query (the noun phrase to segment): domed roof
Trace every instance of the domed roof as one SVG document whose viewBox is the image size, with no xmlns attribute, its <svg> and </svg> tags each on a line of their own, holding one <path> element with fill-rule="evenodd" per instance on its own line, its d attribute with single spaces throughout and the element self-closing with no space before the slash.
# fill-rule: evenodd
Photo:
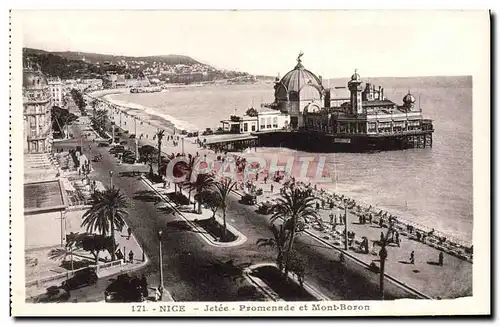
<svg viewBox="0 0 500 326">
<path fill-rule="evenodd" d="M 288 92 L 293 91 L 299 92 L 300 89 L 305 85 L 309 85 L 314 87 L 320 91 L 324 89 L 321 81 L 315 74 L 304 68 L 301 62 L 301 58 L 302 54 L 301 53 L 297 59 L 297 64 L 294 69 L 285 74 L 279 83 L 285 86 Z"/>
<path fill-rule="evenodd" d="M 411 104 L 415 103 L 415 97 L 409 92 L 404 96 L 403 101 L 406 104 Z"/>
<path fill-rule="evenodd" d="M 355 69 L 355 71 L 353 75 L 351 77 L 351 81 L 361 81 L 361 77 L 360 76 L 357 72 L 357 69 Z"/>
<path fill-rule="evenodd" d="M 24 69 L 23 72 L 23 87 L 26 88 L 30 89 L 43 88 L 47 87 L 48 84 L 47 79 L 43 74 L 42 72 L 33 70 L 31 69 Z"/>
</svg>

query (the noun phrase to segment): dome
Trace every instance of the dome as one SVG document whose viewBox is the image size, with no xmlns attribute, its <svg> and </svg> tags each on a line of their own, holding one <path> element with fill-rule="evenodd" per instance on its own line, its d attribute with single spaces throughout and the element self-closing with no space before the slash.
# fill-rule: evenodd
<svg viewBox="0 0 500 326">
<path fill-rule="evenodd" d="M 415 103 L 415 97 L 409 92 L 404 96 L 403 101 L 406 104 L 411 104 Z"/>
<path fill-rule="evenodd" d="M 321 91 L 323 88 L 321 81 L 316 75 L 302 67 L 297 67 L 290 71 L 282 78 L 280 83 L 285 86 L 288 92 L 293 91 L 298 92 L 305 85 L 311 86 Z"/>
<path fill-rule="evenodd" d="M 361 81 L 361 77 L 360 76 L 357 72 L 357 71 L 356 69 L 354 73 L 351 77 L 351 81 Z"/>
<path fill-rule="evenodd" d="M 29 69 L 24 69 L 23 74 L 23 87 L 29 89 L 44 88 L 48 86 L 47 78 L 44 76 L 42 72 Z"/>
</svg>

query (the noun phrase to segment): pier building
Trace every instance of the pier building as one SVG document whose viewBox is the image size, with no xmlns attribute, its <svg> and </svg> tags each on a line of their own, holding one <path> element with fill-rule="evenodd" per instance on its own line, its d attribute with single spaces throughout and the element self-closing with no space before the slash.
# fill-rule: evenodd
<svg viewBox="0 0 500 326">
<path fill-rule="evenodd" d="M 314 151 L 366 151 L 432 147 L 433 121 L 424 118 L 421 107 L 417 107 L 415 97 L 410 91 L 403 97 L 401 106 L 386 98 L 385 88 L 363 81 L 356 69 L 347 84 L 349 98 L 332 98 L 330 89 L 324 87 L 322 79 L 303 67 L 301 52 L 297 59 L 297 65 L 281 79 L 277 78 L 275 84 L 275 101 L 269 107 L 284 114 L 290 114 L 290 123 L 287 130 L 271 131 L 258 130 L 260 146 L 282 146 Z"/>
</svg>

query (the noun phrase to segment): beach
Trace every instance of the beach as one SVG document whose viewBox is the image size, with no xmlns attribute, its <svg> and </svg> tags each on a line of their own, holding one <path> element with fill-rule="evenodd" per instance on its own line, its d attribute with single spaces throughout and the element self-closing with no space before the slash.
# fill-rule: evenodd
<svg viewBox="0 0 500 326">
<path fill-rule="evenodd" d="M 419 80 L 403 80 L 393 89 L 387 88 L 390 96 L 396 98 L 407 91 L 407 86 L 417 83 L 417 89 L 411 93 L 423 93 L 421 104 L 428 116 L 435 119 L 436 132 L 432 149 L 383 152 L 371 154 L 330 153 L 325 155 L 325 168 L 333 178 L 331 183 L 322 183 L 321 187 L 329 191 L 344 194 L 367 207 L 371 205 L 389 212 L 415 224 L 424 225 L 430 229 L 443 230 L 452 237 L 468 242 L 472 241 L 472 163 L 470 119 L 471 114 L 468 82 L 458 85 L 452 77 L 443 79 L 436 78 L 427 84 Z M 178 134 L 180 130 L 190 127 L 200 130 L 210 127 L 214 128 L 216 121 L 236 112 L 242 115 L 246 105 L 268 101 L 272 92 L 267 85 L 252 85 L 222 86 L 220 94 L 215 91 L 220 87 L 211 85 L 192 89 L 171 90 L 165 93 L 141 94 L 108 94 L 102 98 L 119 106 L 123 113 L 114 115 L 116 126 L 126 127 L 132 134 L 137 127 L 137 134 L 156 147 L 156 141 L 152 140 L 157 129 L 161 127 L 171 134 Z M 277 155 L 283 158 L 311 156 L 313 160 L 310 164 L 313 168 L 320 158 L 318 154 L 300 152 L 284 148 L 259 148 L 251 154 L 269 159 Z M 194 139 L 186 138 L 184 143 L 187 147 Z M 133 117 L 138 117 L 136 126 Z M 443 97 L 441 91 L 449 95 Z M 179 145 L 176 150 L 182 151 Z"/>
</svg>

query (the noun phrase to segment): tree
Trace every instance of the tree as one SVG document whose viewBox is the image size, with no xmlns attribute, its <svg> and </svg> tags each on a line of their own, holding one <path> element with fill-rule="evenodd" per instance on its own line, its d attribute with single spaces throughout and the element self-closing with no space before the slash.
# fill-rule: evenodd
<svg viewBox="0 0 500 326">
<path fill-rule="evenodd" d="M 157 138 L 158 146 L 158 158 L 157 162 L 160 163 L 161 161 L 161 153 L 162 140 L 164 136 L 165 132 L 164 130 L 160 129 L 156 132 L 155 137 Z M 160 176 L 160 164 L 158 164 L 158 173 Z"/>
<path fill-rule="evenodd" d="M 273 222 L 270 226 L 270 229 L 273 235 L 273 238 L 262 238 L 257 240 L 257 246 L 269 246 L 275 248 L 277 251 L 277 255 L 276 262 L 280 271 L 283 272 L 284 266 L 284 254 L 286 250 L 286 246 L 290 231 L 286 229 L 282 223 L 278 228 Z"/>
<path fill-rule="evenodd" d="M 105 129 L 107 117 L 107 111 L 104 109 L 100 109 L 98 110 L 94 110 L 94 113 L 92 119 L 91 117 L 91 122 L 94 129 L 104 131 Z"/>
<path fill-rule="evenodd" d="M 191 197 L 191 193 L 193 189 L 191 186 L 195 167 L 197 162 L 197 159 L 190 154 L 188 154 L 188 157 L 186 171 L 187 175 L 186 180 L 187 180 L 187 184 L 189 188 L 188 199 L 190 203 Z"/>
<path fill-rule="evenodd" d="M 69 110 L 61 108 L 57 106 L 53 106 L 51 110 L 52 127 L 54 131 L 56 131 L 63 135 L 65 126 L 70 124 L 78 119 L 78 117 L 72 113 L 69 112 Z"/>
<path fill-rule="evenodd" d="M 290 234 L 288 240 L 284 262 L 284 276 L 287 277 L 289 268 L 290 256 L 293 246 L 297 229 L 300 229 L 310 218 L 314 219 L 318 219 L 318 213 L 315 209 L 314 202 L 315 198 L 311 196 L 311 192 L 292 186 L 283 188 L 281 195 L 276 201 L 273 215 L 270 220 L 272 223 L 278 219 L 283 219 L 284 227 L 290 230 Z"/>
<path fill-rule="evenodd" d="M 252 107 L 253 108 L 249 108 L 246 112 L 246 115 L 252 117 L 257 117 L 258 115 L 258 114 L 257 110 Z"/>
<path fill-rule="evenodd" d="M 91 104 L 93 111 L 93 117 L 95 118 L 96 113 L 96 109 L 98 105 L 98 103 L 99 103 L 97 99 L 93 99 L 90 104 Z"/>
<path fill-rule="evenodd" d="M 156 161 L 156 153 L 157 149 L 150 145 L 145 145 L 139 148 L 139 150 L 140 160 L 149 165 L 149 175 L 150 179 L 152 179 L 154 174 L 153 169 L 153 165 Z"/>
<path fill-rule="evenodd" d="M 306 265 L 307 267 L 307 262 L 303 256 L 299 255 L 297 251 L 293 250 L 290 253 L 290 271 L 294 272 L 297 275 L 300 286 L 303 287 Z"/>
<path fill-rule="evenodd" d="M 196 194 L 195 197 L 198 201 L 200 209 L 201 209 L 201 204 L 203 203 L 207 205 L 213 213 L 212 218 L 213 219 L 215 219 L 215 215 L 218 209 L 221 207 L 222 199 L 219 192 L 216 192 L 208 190 L 205 190 L 201 192 Z"/>
<path fill-rule="evenodd" d="M 109 231 L 113 240 L 114 240 L 115 228 L 121 231 L 125 225 L 124 218 L 128 213 L 125 209 L 128 206 L 125 195 L 117 188 L 113 188 L 100 192 L 96 192 L 93 194 L 94 200 L 93 206 L 82 216 L 83 220 L 81 226 L 86 226 L 87 232 L 97 231 L 102 235 L 107 235 Z M 113 242 L 113 249 L 111 253 L 112 260 L 115 260 L 115 247 Z"/>
<path fill-rule="evenodd" d="M 232 181 L 232 179 L 228 177 L 224 177 L 219 181 L 214 183 L 215 188 L 218 190 L 221 200 L 221 206 L 223 214 L 223 233 L 224 239 L 227 235 L 226 216 L 227 202 L 227 198 L 232 189 L 236 186 L 236 182 Z"/>
<path fill-rule="evenodd" d="M 197 194 L 200 194 L 206 191 L 211 192 L 210 190 L 213 188 L 214 184 L 214 179 L 213 175 L 204 173 L 202 174 L 198 174 L 195 181 L 189 184 L 191 194 L 191 190 L 195 190 Z M 198 205 L 198 214 L 202 213 L 201 205 L 200 196 L 198 196 L 196 201 Z"/>
</svg>

